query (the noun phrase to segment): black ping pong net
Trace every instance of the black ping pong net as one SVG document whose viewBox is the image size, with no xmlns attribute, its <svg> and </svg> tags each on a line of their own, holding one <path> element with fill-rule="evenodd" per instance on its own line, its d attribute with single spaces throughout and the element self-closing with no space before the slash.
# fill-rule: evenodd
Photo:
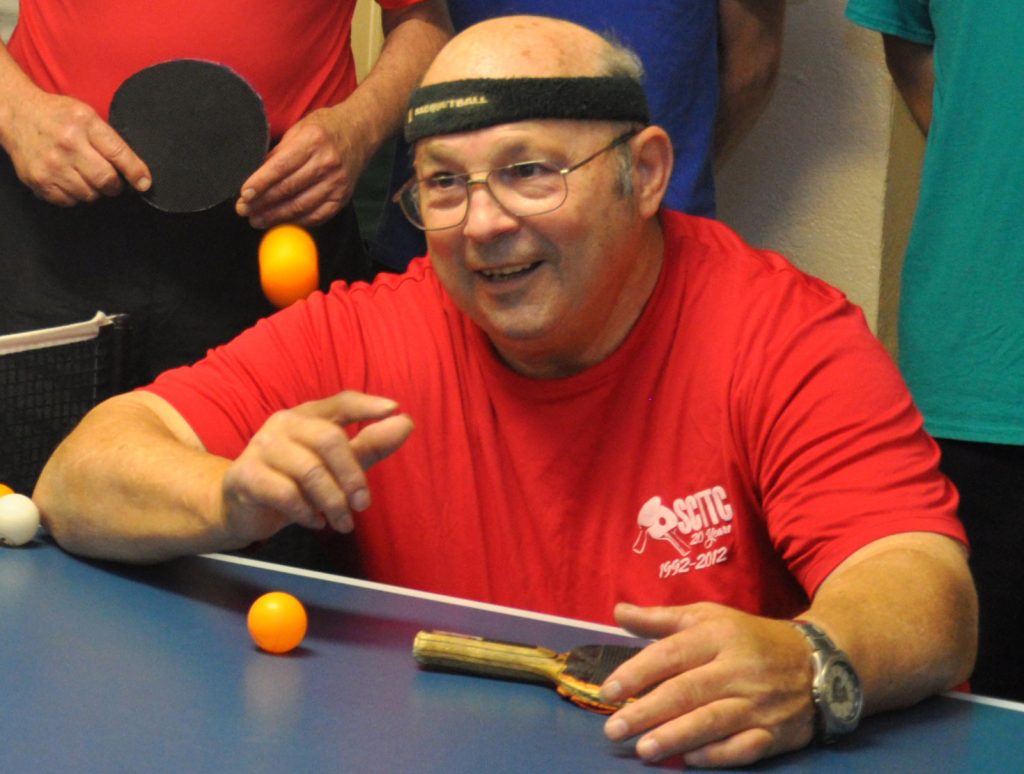
<svg viewBox="0 0 1024 774">
<path fill-rule="evenodd" d="M 18 492 L 30 495 L 43 466 L 53 450 L 88 410 L 101 401 L 127 388 L 126 365 L 129 316 L 125 315 L 108 316 L 98 312 L 92 320 L 74 324 L 0 336 L 0 480 Z"/>
</svg>

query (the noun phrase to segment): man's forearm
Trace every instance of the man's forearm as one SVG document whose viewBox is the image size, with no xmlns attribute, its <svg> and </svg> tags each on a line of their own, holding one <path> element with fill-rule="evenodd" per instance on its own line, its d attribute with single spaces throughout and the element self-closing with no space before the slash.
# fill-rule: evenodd
<svg viewBox="0 0 1024 774">
<path fill-rule="evenodd" d="M 907 105 L 912 116 L 924 134 L 928 134 L 932 117 L 935 78 L 933 48 L 892 35 L 883 35 L 883 39 L 887 66 L 897 88 Z"/>
<path fill-rule="evenodd" d="M 400 128 L 410 94 L 434 57 L 451 35 L 451 24 L 445 3 L 434 0 L 428 1 L 399 11 L 384 11 L 384 43 L 376 62 L 358 87 L 339 107 L 356 120 L 372 155 L 384 141 Z"/>
<path fill-rule="evenodd" d="M 733 146 L 746 134 L 767 105 L 777 77 L 781 57 L 785 6 L 784 0 L 719 0 L 719 101 L 715 130 L 715 159 L 722 160 Z"/>
<path fill-rule="evenodd" d="M 229 461 L 205 453 L 197 441 L 188 438 L 183 420 L 176 433 L 160 416 L 166 405 L 149 393 L 130 393 L 110 400 L 94 409 L 57 449 L 41 475 L 33 497 L 41 508 L 44 525 L 65 549 L 82 555 L 131 562 L 150 562 L 205 551 L 239 548 L 221 522 L 220 483 Z"/>
<path fill-rule="evenodd" d="M 909 533 L 882 539 L 860 550 L 833 572 L 821 586 L 806 617 L 821 626 L 848 655 L 858 671 L 864 686 L 865 712 L 876 712 L 905 706 L 966 681 L 973 666 L 977 642 L 977 600 L 962 546 L 952 540 L 936 534 Z"/>
<path fill-rule="evenodd" d="M 39 90 L 21 69 L 7 50 L 2 41 L 0 41 L 0 146 L 7 148 L 15 117 L 15 108 L 24 102 L 26 94 Z"/>
</svg>

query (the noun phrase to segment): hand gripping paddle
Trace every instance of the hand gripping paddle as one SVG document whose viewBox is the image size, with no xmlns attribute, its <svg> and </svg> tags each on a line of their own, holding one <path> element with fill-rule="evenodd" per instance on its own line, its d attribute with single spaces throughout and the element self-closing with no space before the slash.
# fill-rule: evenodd
<svg viewBox="0 0 1024 774">
<path fill-rule="evenodd" d="M 157 209 L 177 213 L 203 211 L 239 194 L 241 185 L 261 164 L 269 148 L 269 127 L 261 98 L 242 77 L 226 66 L 203 60 L 179 59 L 157 64 L 139 71 L 125 80 L 114 94 L 109 111 L 109 123 L 149 167 L 152 174 L 152 186 L 142 196 Z"/>
<path fill-rule="evenodd" d="M 623 704 L 603 702 L 598 696 L 601 685 L 617 666 L 638 653 L 642 648 L 616 645 L 583 645 L 561 653 L 542 647 L 489 640 L 480 637 L 437 631 L 420 631 L 414 639 L 413 655 L 417 662 L 426 667 L 525 681 L 553 683 L 560 694 L 583 708 L 605 714 L 615 712 Z"/>
</svg>

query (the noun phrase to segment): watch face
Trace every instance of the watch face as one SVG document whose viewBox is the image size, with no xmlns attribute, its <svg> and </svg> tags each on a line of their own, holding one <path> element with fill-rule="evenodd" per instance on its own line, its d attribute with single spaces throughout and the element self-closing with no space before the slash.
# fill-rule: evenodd
<svg viewBox="0 0 1024 774">
<path fill-rule="evenodd" d="M 850 666 L 842 661 L 833 661 L 824 673 L 821 687 L 823 702 L 837 722 L 845 726 L 851 725 L 855 726 L 861 713 L 862 697 L 859 680 L 856 674 Z"/>
</svg>

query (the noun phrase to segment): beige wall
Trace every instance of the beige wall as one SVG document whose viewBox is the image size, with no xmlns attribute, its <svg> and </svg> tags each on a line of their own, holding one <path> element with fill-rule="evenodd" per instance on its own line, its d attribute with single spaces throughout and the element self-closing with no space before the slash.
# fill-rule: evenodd
<svg viewBox="0 0 1024 774">
<path fill-rule="evenodd" d="M 890 347 L 893 343 L 900 259 L 916 195 L 916 170 L 920 162 L 922 140 L 894 91 L 884 63 L 879 36 L 848 23 L 843 16 L 846 0 L 790 0 L 787 6 L 786 36 L 779 83 L 771 104 L 756 128 L 718 174 L 720 217 L 755 244 L 779 250 L 804 269 L 836 285 L 863 308 L 870 325 Z"/>
<path fill-rule="evenodd" d="M 362 79 L 371 67 L 379 51 L 383 38 L 380 7 L 374 0 L 358 0 L 353 18 L 352 33 L 352 45 L 358 80 Z"/>
<path fill-rule="evenodd" d="M 18 0 L 0 0 L 0 39 L 6 42 L 17 18 L 18 10 Z"/>
</svg>

